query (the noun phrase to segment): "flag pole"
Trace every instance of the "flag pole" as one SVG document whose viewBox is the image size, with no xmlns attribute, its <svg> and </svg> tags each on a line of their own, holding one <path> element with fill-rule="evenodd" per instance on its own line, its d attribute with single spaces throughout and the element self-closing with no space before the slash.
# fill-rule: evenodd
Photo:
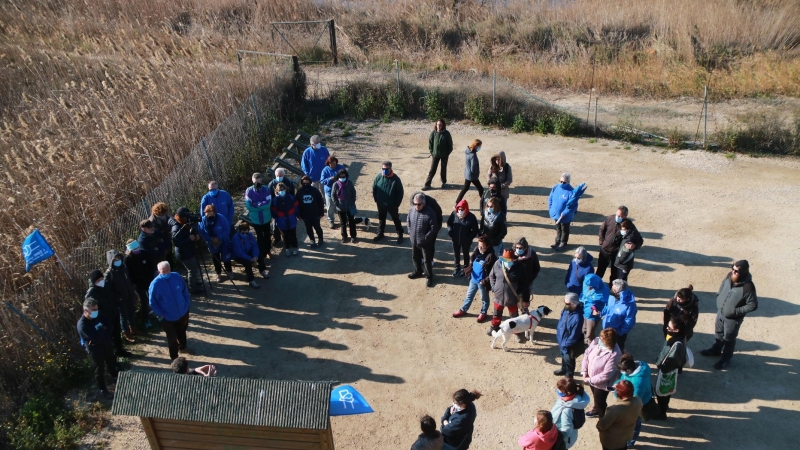
<svg viewBox="0 0 800 450">
<path fill-rule="evenodd" d="M 61 260 L 55 251 L 54 250 L 54 254 L 62 268 L 69 278 L 71 281 L 72 279 L 72 278 Z"/>
</svg>

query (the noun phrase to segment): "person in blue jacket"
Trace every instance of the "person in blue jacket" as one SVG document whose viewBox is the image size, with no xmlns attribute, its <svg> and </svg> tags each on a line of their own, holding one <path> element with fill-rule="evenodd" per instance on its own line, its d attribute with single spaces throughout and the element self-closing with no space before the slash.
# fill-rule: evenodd
<svg viewBox="0 0 800 450">
<path fill-rule="evenodd" d="M 651 369 L 646 361 L 636 361 L 630 353 L 626 352 L 621 356 L 617 367 L 620 372 L 620 377 L 617 383 L 627 379 L 633 385 L 635 397 L 639 397 L 642 401 L 644 412 L 644 407 L 653 400 L 651 380 Z M 627 446 L 629 449 L 635 445 L 641 431 L 642 415 L 640 415 L 636 423 L 632 440 L 628 441 Z M 645 417 L 646 420 L 650 418 Z"/>
<path fill-rule="evenodd" d="M 579 300 L 579 296 L 575 293 L 569 292 L 565 297 L 565 305 L 557 326 L 557 339 L 562 355 L 562 367 L 558 370 L 554 371 L 554 375 L 560 376 L 573 377 L 577 358 L 583 353 L 584 348 L 582 332 L 584 320 L 582 306 Z"/>
<path fill-rule="evenodd" d="M 149 300 L 151 309 L 161 323 L 162 329 L 165 333 L 171 361 L 179 357 L 179 352 L 189 354 L 193 352 L 187 348 L 187 331 L 191 301 L 187 286 L 183 278 L 177 273 L 171 273 L 170 263 L 163 261 L 158 264 L 159 275 L 152 281 L 149 290 Z"/>
<path fill-rule="evenodd" d="M 287 257 L 298 254 L 298 242 L 296 232 L 299 210 L 299 204 L 293 195 L 287 193 L 287 187 L 284 183 L 279 183 L 276 188 L 276 195 L 272 203 L 271 210 L 276 226 L 285 237 L 285 253 Z"/>
<path fill-rule="evenodd" d="M 338 225 L 335 220 L 336 218 L 336 209 L 335 204 L 331 195 L 331 191 L 334 184 L 337 180 L 337 175 L 339 171 L 345 169 L 345 166 L 340 164 L 336 156 L 334 155 L 330 155 L 326 162 L 326 166 L 322 170 L 320 180 L 321 185 L 324 187 L 324 193 L 326 205 L 326 213 L 330 228 L 335 229 Z"/>
<path fill-rule="evenodd" d="M 592 265 L 593 258 L 582 245 L 575 250 L 574 257 L 570 262 L 570 264 L 565 275 L 565 283 L 567 291 L 577 294 L 581 294 L 583 285 L 583 282 L 586 275 L 594 273 L 594 269 Z"/>
<path fill-rule="evenodd" d="M 310 137 L 310 146 L 303 152 L 301 164 L 301 168 L 305 175 L 311 178 L 313 186 L 323 193 L 320 183 L 322 170 L 326 167 L 326 163 L 330 155 L 328 149 L 322 144 L 319 136 L 315 135 Z"/>
<path fill-rule="evenodd" d="M 474 429 L 474 424 L 477 414 L 474 401 L 481 397 L 481 393 L 475 390 L 471 391 L 464 389 L 460 389 L 453 394 L 453 404 L 447 408 L 442 418 L 442 423 L 441 432 L 444 437 L 445 444 L 451 445 L 457 450 L 467 450 L 472 442 L 472 437 Z"/>
<path fill-rule="evenodd" d="M 584 318 L 584 326 L 583 328 L 584 342 L 587 346 L 592 342 L 597 335 L 596 328 L 600 321 L 600 312 L 604 309 L 609 297 L 609 287 L 603 282 L 601 278 L 594 274 L 587 274 L 584 279 L 583 288 L 580 299 L 583 304 Z"/>
<path fill-rule="evenodd" d="M 230 195 L 227 191 L 219 189 L 217 182 L 212 180 L 208 184 L 208 192 L 201 199 L 200 211 L 202 216 L 204 216 L 206 206 L 213 205 L 216 209 L 217 214 L 224 216 L 231 228 L 234 222 L 235 209 L 233 201 Z M 233 232 L 232 227 L 231 229 L 231 235 Z"/>
<path fill-rule="evenodd" d="M 569 173 L 562 173 L 559 184 L 554 185 L 548 199 L 548 205 L 550 218 L 555 221 L 556 228 L 557 232 L 554 244 L 550 247 L 556 250 L 564 250 L 568 242 L 570 233 L 570 225 L 573 220 L 578 209 L 578 200 L 586 188 L 585 182 L 574 189 L 570 184 L 571 176 Z"/>
<path fill-rule="evenodd" d="M 253 265 L 258 263 L 258 268 L 261 276 L 266 279 L 268 276 L 266 265 L 263 256 L 261 256 L 256 238 L 250 232 L 249 224 L 245 222 L 241 222 L 238 226 L 238 232 L 231 237 L 231 244 L 233 257 L 236 261 L 244 266 L 247 279 L 250 287 L 256 289 L 261 286 L 254 280 Z"/>
<path fill-rule="evenodd" d="M 216 282 L 221 282 L 224 276 L 222 272 L 222 266 L 224 263 L 225 275 L 231 274 L 232 270 L 231 266 L 230 237 L 229 231 L 230 227 L 225 217 L 217 213 L 214 205 L 207 205 L 204 210 L 204 215 L 198 227 L 200 234 L 207 243 L 208 249 L 211 254 L 216 274 Z"/>
<path fill-rule="evenodd" d="M 612 328 L 618 333 L 617 343 L 621 350 L 624 351 L 624 345 L 628 335 L 636 323 L 637 306 L 635 300 L 635 298 L 626 281 L 618 279 L 612 282 L 612 292 L 605 307 L 600 314 L 603 318 L 602 323 L 602 328 Z"/>
</svg>

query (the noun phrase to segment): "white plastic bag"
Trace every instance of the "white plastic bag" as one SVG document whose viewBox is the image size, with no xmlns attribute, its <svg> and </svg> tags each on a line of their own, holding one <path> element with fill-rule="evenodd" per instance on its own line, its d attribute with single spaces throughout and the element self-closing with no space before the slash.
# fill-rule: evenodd
<svg viewBox="0 0 800 450">
<path fill-rule="evenodd" d="M 686 348 L 686 365 L 684 366 L 691 368 L 694 366 L 695 360 L 694 362 L 694 357 L 692 352 L 687 346 Z"/>
</svg>

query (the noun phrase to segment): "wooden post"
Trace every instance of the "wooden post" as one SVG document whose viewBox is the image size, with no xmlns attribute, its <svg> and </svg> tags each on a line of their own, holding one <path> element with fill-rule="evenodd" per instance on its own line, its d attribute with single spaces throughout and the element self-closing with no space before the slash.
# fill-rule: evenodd
<svg viewBox="0 0 800 450">
<path fill-rule="evenodd" d="M 329 20 L 330 41 L 330 45 L 333 58 L 333 64 L 338 66 L 338 56 L 336 38 L 335 26 L 334 19 Z"/>
<path fill-rule="evenodd" d="M 494 69 L 493 73 L 492 94 L 492 106 L 493 112 L 496 112 L 496 79 L 497 81 L 496 69 Z"/>
<path fill-rule="evenodd" d="M 594 132 L 595 136 L 597 132 L 597 127 L 598 107 L 598 99 L 599 98 L 595 97 L 595 108 L 594 127 Z"/>
<path fill-rule="evenodd" d="M 292 58 L 292 69 L 295 74 L 297 74 L 300 72 L 299 59 L 297 55 L 294 55 L 290 58 Z"/>
<path fill-rule="evenodd" d="M 707 146 L 707 114 L 708 87 L 706 84 L 704 91 L 704 124 L 703 143 L 703 147 L 706 148 Z"/>
<path fill-rule="evenodd" d="M 142 424 L 144 430 L 147 438 L 150 445 L 151 449 L 156 450 L 161 450 L 155 430 L 152 423 L 152 419 L 145 417 L 140 417 Z"/>
</svg>

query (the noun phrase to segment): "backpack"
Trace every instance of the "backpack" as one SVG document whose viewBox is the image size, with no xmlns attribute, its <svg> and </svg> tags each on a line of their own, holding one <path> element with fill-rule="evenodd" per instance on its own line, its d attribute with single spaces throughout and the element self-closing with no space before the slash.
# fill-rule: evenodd
<svg viewBox="0 0 800 450">
<path fill-rule="evenodd" d="M 557 433 L 557 439 L 553 446 L 550 450 L 567 450 L 566 443 L 563 435 L 560 429 Z"/>
<path fill-rule="evenodd" d="M 585 409 L 570 408 L 573 414 L 573 429 L 577 430 L 583 427 L 586 421 Z"/>
</svg>

